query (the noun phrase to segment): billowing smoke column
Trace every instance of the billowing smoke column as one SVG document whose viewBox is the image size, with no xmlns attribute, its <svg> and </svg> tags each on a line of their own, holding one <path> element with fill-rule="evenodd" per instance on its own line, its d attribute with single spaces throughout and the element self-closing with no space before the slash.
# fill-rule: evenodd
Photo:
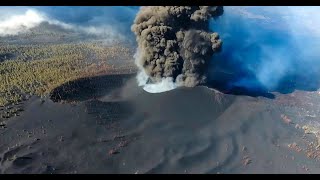
<svg viewBox="0 0 320 180">
<path fill-rule="evenodd" d="M 192 87 L 206 82 L 206 70 L 209 62 L 214 53 L 220 51 L 222 43 L 217 33 L 213 33 L 209 32 L 209 22 L 210 18 L 214 18 L 223 14 L 223 7 L 215 6 L 165 6 L 157 7 L 154 6 L 150 7 L 142 7 L 138 13 L 131 28 L 135 34 L 138 45 L 138 50 L 136 58 L 136 62 L 141 71 L 138 77 L 139 84 L 144 86 L 145 90 L 152 93 L 167 91 L 179 86 L 183 86 Z"/>
</svg>

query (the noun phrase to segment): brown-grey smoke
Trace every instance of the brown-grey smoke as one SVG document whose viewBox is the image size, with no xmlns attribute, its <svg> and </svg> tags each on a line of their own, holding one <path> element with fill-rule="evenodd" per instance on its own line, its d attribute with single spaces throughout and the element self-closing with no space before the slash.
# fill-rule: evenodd
<svg viewBox="0 0 320 180">
<path fill-rule="evenodd" d="M 192 87 L 206 82 L 206 70 L 209 61 L 215 52 L 220 51 L 222 43 L 217 33 L 209 32 L 209 22 L 210 18 L 214 18 L 223 14 L 223 7 L 219 6 L 152 6 L 150 7 L 142 7 L 138 13 L 131 28 L 135 34 L 138 45 L 140 56 L 137 63 L 145 72 L 153 83 L 158 83 L 164 78 L 172 78 L 174 82 L 181 86 L 185 86 Z"/>
</svg>

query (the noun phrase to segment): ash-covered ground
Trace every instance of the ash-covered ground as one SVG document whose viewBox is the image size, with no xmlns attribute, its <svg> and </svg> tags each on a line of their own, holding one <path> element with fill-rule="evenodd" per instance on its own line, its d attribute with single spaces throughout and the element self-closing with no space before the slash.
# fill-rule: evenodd
<svg viewBox="0 0 320 180">
<path fill-rule="evenodd" d="M 24 110 L 18 117 L 13 117 L 1 125 L 0 136 L 1 173 L 319 173 L 318 127 L 319 105 L 320 92 L 311 92 L 299 91 L 289 94 L 275 94 L 276 98 L 242 96 L 229 94 L 224 94 L 205 87 L 185 88 L 179 88 L 165 93 L 151 94 L 146 92 L 136 85 L 134 75 L 113 75 L 91 79 L 91 84 L 104 84 L 105 88 L 94 92 L 86 87 L 87 80 L 75 82 L 82 93 L 77 96 L 84 98 L 73 99 L 73 91 L 55 91 L 63 94 L 58 98 L 41 100 L 35 97 L 30 99 L 23 105 Z"/>
</svg>

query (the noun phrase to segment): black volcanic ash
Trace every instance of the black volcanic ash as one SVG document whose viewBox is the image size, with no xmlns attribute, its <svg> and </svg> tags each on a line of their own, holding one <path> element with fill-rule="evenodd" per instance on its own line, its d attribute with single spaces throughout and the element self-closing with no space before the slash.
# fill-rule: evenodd
<svg viewBox="0 0 320 180">
<path fill-rule="evenodd" d="M 159 83 L 165 78 L 172 78 L 175 83 L 179 86 L 185 86 L 192 87 L 206 82 L 206 69 L 209 61 L 213 54 L 221 49 L 222 43 L 217 33 L 209 32 L 209 22 L 210 18 L 214 18 L 223 14 L 223 7 L 217 6 L 152 6 L 150 7 L 142 7 L 138 13 L 131 28 L 135 35 L 138 43 L 139 53 L 138 66 L 143 69 L 153 83 Z"/>
</svg>

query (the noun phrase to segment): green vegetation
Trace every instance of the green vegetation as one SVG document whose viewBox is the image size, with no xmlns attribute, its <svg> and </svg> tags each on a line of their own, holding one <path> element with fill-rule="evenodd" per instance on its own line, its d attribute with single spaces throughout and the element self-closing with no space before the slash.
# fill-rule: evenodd
<svg viewBox="0 0 320 180">
<path fill-rule="evenodd" d="M 117 61 L 124 60 L 128 63 L 125 66 L 132 65 L 132 51 L 129 49 L 120 45 L 106 46 L 101 43 L 82 43 L 78 44 L 66 44 L 44 45 L 0 45 L 0 106 L 3 106 L 16 103 L 28 99 L 31 95 L 45 96 L 53 89 L 69 81 L 80 78 L 102 74 L 110 73 L 114 67 L 113 63 Z"/>
</svg>

